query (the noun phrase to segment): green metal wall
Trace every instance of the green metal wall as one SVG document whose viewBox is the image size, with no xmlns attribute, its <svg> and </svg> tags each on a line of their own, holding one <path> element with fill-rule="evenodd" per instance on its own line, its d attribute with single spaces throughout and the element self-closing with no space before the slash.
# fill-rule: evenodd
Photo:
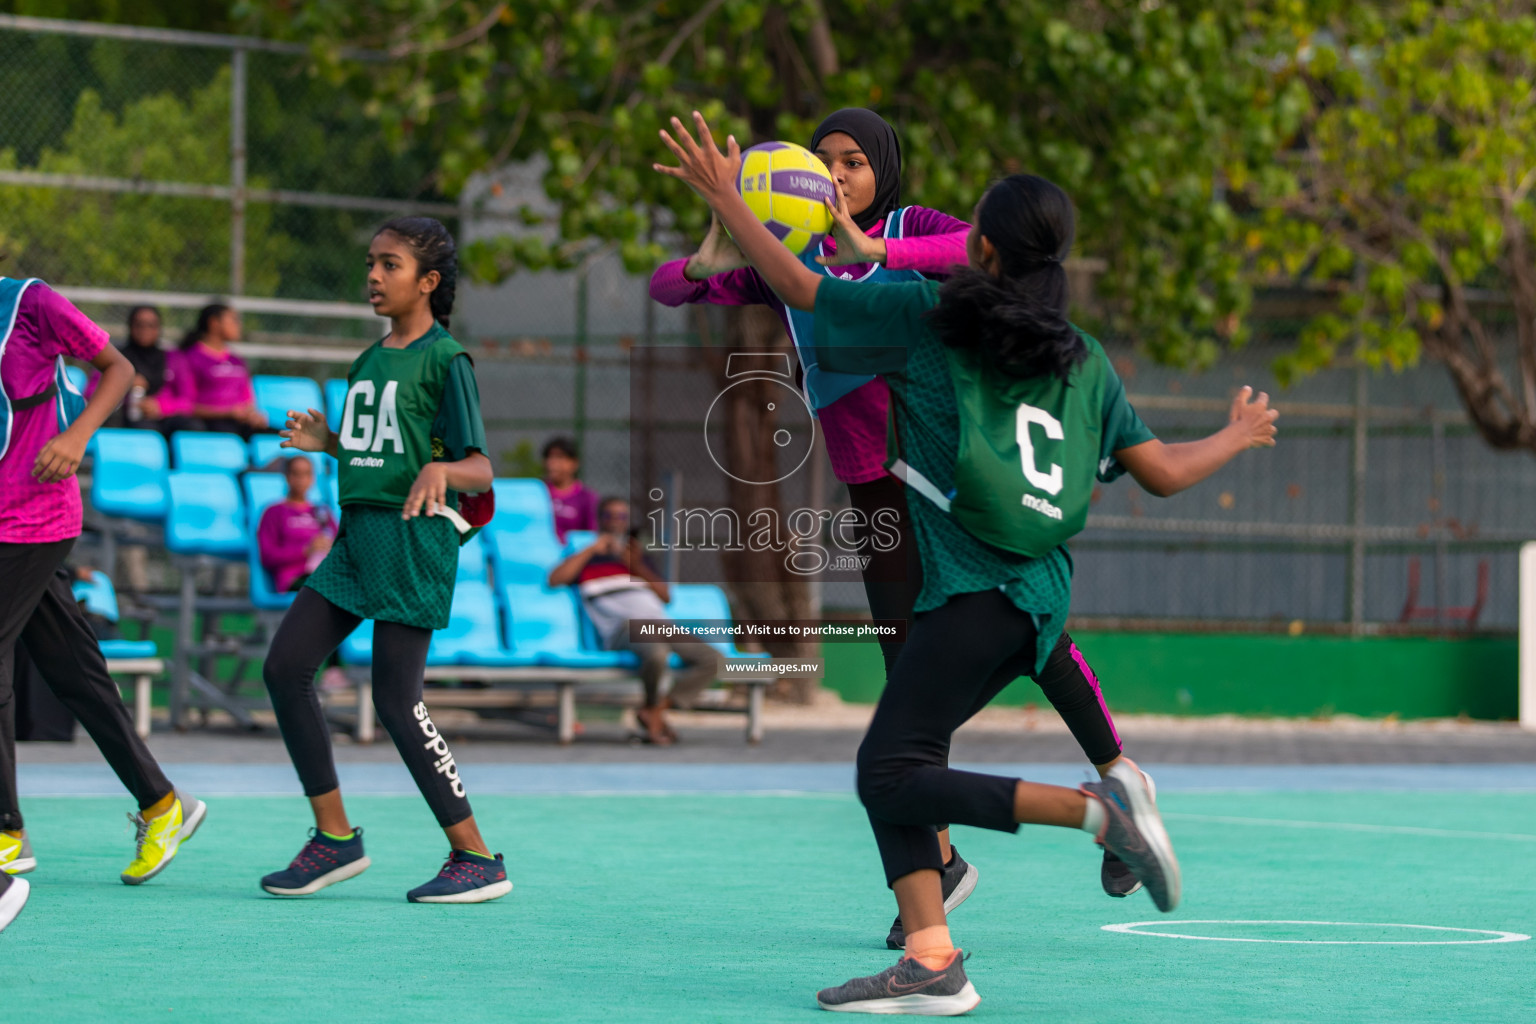
<svg viewBox="0 0 1536 1024">
<path fill-rule="evenodd" d="M 1511 719 L 1517 716 L 1517 639 L 1511 636 L 1480 636 L 1465 638 L 1352 638 L 1313 636 L 1111 633 L 1082 632 L 1073 635 L 1100 679 L 1109 706 L 1117 712 L 1206 715 L 1225 713 L 1284 716 L 1313 716 L 1346 713 L 1363 716 L 1413 718 L 1466 716 L 1482 719 Z M 884 685 L 878 648 L 872 644 L 828 644 L 823 646 L 827 685 L 851 702 L 873 702 Z M 1010 686 L 998 700 L 1005 704 L 1044 703 L 1031 682 L 1021 679 Z"/>
</svg>

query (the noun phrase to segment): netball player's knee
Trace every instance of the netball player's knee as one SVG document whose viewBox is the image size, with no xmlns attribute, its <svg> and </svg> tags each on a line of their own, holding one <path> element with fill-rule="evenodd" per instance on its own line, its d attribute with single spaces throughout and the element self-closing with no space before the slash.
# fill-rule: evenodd
<svg viewBox="0 0 1536 1024">
<path fill-rule="evenodd" d="M 863 807 L 878 816 L 886 817 L 898 802 L 911 765 L 908 759 L 873 750 L 867 741 L 860 748 L 856 764 L 857 772 L 857 791 Z"/>
<path fill-rule="evenodd" d="M 302 660 L 284 652 L 274 646 L 268 653 L 263 665 L 263 679 L 269 694 L 278 699 L 301 692 L 304 688 L 306 681 L 312 683 L 315 670 L 313 666 L 308 666 L 308 672 Z"/>
</svg>

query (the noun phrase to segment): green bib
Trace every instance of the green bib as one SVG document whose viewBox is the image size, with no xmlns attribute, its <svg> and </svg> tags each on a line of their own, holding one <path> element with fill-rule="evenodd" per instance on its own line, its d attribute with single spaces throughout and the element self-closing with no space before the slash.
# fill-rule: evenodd
<svg viewBox="0 0 1536 1024">
<path fill-rule="evenodd" d="M 1022 379 L 985 367 L 971 351 L 945 348 L 958 411 L 959 444 L 955 462 L 953 490 L 946 495 L 898 457 L 889 464 L 893 473 L 950 514 L 969 533 L 996 548 L 1038 559 L 1084 529 L 1097 473 L 1103 430 L 1103 409 L 1107 361 L 1097 341 L 1083 334 L 1090 354 L 1065 383 L 1055 376 Z"/>
<path fill-rule="evenodd" d="M 432 428 L 440 407 L 450 361 L 466 350 L 438 325 L 422 341 L 397 350 L 375 343 L 354 361 L 348 375 L 348 388 L 338 441 L 340 503 L 344 506 L 355 503 L 401 507 L 422 467 L 433 460 Z"/>
</svg>

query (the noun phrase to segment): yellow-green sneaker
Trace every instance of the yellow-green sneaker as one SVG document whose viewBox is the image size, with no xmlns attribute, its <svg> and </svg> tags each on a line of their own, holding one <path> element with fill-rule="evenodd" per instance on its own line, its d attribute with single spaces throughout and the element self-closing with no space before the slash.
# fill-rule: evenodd
<svg viewBox="0 0 1536 1024">
<path fill-rule="evenodd" d="M 18 875 L 28 873 L 36 868 L 37 862 L 28 838 L 25 833 L 19 838 L 0 832 L 0 871 L 10 875 Z"/>
<path fill-rule="evenodd" d="M 136 825 L 136 857 L 120 876 L 125 885 L 139 885 L 154 877 L 168 866 L 178 852 L 181 844 L 192 837 L 206 815 L 206 804 L 178 790 L 170 810 L 155 818 L 146 821 L 140 813 L 129 814 L 128 819 Z"/>
</svg>

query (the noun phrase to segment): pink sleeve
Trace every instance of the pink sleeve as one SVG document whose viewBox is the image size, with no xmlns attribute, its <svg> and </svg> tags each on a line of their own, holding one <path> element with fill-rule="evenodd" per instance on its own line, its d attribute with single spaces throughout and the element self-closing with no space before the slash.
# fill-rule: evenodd
<svg viewBox="0 0 1536 1024">
<path fill-rule="evenodd" d="M 684 275 L 685 260 L 675 260 L 664 264 L 655 271 L 651 280 L 649 292 L 652 299 L 670 307 L 691 303 L 722 305 L 767 305 L 778 309 L 783 306 L 754 269 L 741 268 L 697 282 L 688 280 Z"/>
<path fill-rule="evenodd" d="M 161 417 L 187 415 L 192 411 L 194 404 L 191 386 L 191 379 L 183 354 L 179 351 L 174 350 L 167 353 L 166 358 L 167 371 L 165 385 L 153 396 L 159 404 Z"/>
<path fill-rule="evenodd" d="M 968 224 L 941 212 L 913 206 L 905 213 L 903 238 L 887 240 L 887 256 L 885 265 L 891 270 L 914 270 L 925 273 L 946 274 L 967 263 L 966 241 L 970 228 Z"/>
<path fill-rule="evenodd" d="M 108 332 L 97 325 L 65 298 L 45 284 L 40 282 L 27 289 L 25 297 L 33 303 L 33 312 L 40 336 L 52 340 L 62 354 L 89 362 L 99 354 L 109 341 Z"/>
</svg>

